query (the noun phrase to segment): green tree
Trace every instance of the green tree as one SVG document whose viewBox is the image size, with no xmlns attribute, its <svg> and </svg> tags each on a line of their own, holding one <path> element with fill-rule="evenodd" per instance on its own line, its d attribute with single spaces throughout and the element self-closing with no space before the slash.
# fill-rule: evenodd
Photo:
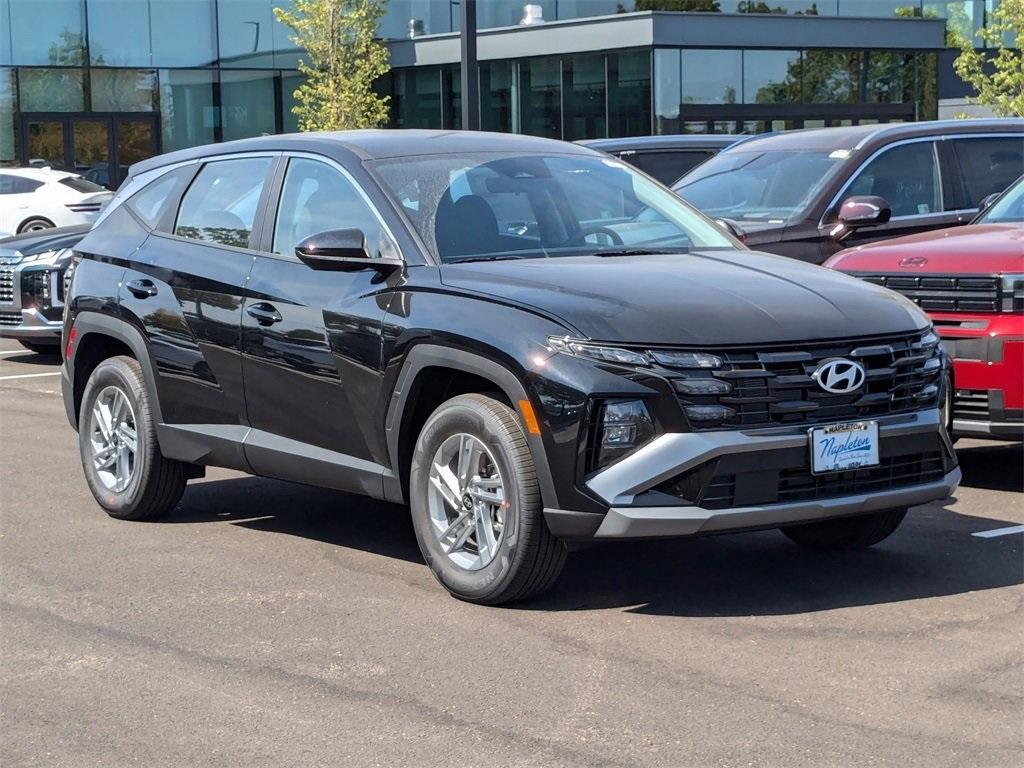
<svg viewBox="0 0 1024 768">
<path fill-rule="evenodd" d="M 309 56 L 299 61 L 299 69 L 306 79 L 294 92 L 296 104 L 293 110 L 302 131 L 341 130 L 378 127 L 388 119 L 388 98 L 374 91 L 374 81 L 389 71 L 387 48 L 376 38 L 378 23 L 384 12 L 384 0 L 294 0 L 292 9 L 274 8 L 276 18 L 293 29 L 295 34 L 289 38 Z"/>
<path fill-rule="evenodd" d="M 972 40 L 954 29 L 950 34 L 951 42 L 962 50 L 954 65 L 956 73 L 977 92 L 977 96 L 970 99 L 971 103 L 988 106 L 999 116 L 1024 116 L 1024 59 L 1020 50 L 1021 32 L 1024 27 L 1024 0 L 1002 0 L 976 35 L 984 42 L 987 50 L 977 50 Z"/>
</svg>

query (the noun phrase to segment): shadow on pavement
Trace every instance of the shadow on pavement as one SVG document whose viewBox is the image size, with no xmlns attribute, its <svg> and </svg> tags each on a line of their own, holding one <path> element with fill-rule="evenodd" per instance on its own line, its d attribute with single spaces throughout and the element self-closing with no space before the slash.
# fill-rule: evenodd
<svg viewBox="0 0 1024 768">
<path fill-rule="evenodd" d="M 549 593 L 518 608 L 545 611 L 622 608 L 641 613 L 678 616 L 732 616 L 785 615 L 958 594 L 1024 583 L 1021 534 L 986 540 L 969 534 L 1007 525 L 1006 510 L 992 509 L 993 518 L 967 516 L 947 509 L 953 500 L 915 508 L 892 537 L 871 550 L 825 553 L 800 549 L 775 530 L 691 539 L 623 543 L 596 547 L 572 553 L 562 576 Z M 175 524 L 228 521 L 251 530 L 291 535 L 422 564 L 407 508 L 344 493 L 254 477 L 192 483 L 179 507 L 162 521 Z M 1021 447 L 995 444 L 968 448 L 963 451 L 964 486 L 1002 490 L 1020 488 Z"/>
<path fill-rule="evenodd" d="M 26 350 L 15 355 L 6 356 L 1 359 L 5 362 L 39 366 L 52 367 L 61 363 L 61 357 L 58 353 L 60 349 L 55 345 L 52 353 L 38 353 Z"/>
</svg>

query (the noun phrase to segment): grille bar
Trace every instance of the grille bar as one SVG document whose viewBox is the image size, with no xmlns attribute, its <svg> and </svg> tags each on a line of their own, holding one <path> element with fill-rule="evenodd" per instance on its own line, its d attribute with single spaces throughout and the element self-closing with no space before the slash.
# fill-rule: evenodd
<svg viewBox="0 0 1024 768">
<path fill-rule="evenodd" d="M 880 274 L 876 275 L 856 275 L 868 282 L 897 291 L 927 311 L 950 312 L 1000 312 L 1002 308 L 1002 288 L 1000 278 L 990 277 L 944 275 L 910 276 L 903 274 Z"/>
<path fill-rule="evenodd" d="M 969 420 L 988 420 L 990 414 L 989 395 L 987 390 L 957 390 L 954 395 L 953 410 L 954 419 Z"/>
</svg>

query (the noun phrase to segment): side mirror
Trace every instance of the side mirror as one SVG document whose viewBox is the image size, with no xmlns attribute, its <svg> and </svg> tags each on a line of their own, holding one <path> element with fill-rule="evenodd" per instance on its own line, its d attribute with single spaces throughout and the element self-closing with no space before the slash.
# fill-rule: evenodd
<svg viewBox="0 0 1024 768">
<path fill-rule="evenodd" d="M 389 273 L 400 269 L 405 265 L 401 259 L 393 258 L 374 258 L 369 254 L 364 233 L 358 229 L 327 230 L 308 236 L 296 245 L 295 252 L 298 259 L 314 270 L 331 271 L 358 271 L 370 269 L 385 273 Z"/>
<path fill-rule="evenodd" d="M 979 213 L 986 211 L 999 197 L 1003 193 L 997 192 L 988 195 L 981 200 L 979 204 Z"/>
<path fill-rule="evenodd" d="M 844 240 L 857 229 L 886 224 L 891 218 L 891 207 L 885 199 L 877 196 L 852 196 L 843 201 L 837 215 L 837 222 L 830 232 L 831 237 L 838 241 Z"/>
</svg>

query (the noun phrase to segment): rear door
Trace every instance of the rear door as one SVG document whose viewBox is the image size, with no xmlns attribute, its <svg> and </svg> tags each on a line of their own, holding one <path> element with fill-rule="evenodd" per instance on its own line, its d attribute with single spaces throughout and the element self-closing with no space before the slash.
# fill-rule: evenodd
<svg viewBox="0 0 1024 768">
<path fill-rule="evenodd" d="M 244 468 L 240 443 L 245 431 L 245 410 L 241 378 L 241 312 L 246 282 L 254 262 L 270 175 L 278 155 L 270 153 L 212 159 L 197 166 L 185 166 L 158 178 L 128 202 L 136 214 L 156 229 L 131 259 L 121 292 L 121 307 L 139 318 L 147 334 L 156 367 L 164 422 L 189 426 L 199 442 L 210 445 L 223 444 L 228 453 L 214 462 Z"/>
<path fill-rule="evenodd" d="M 380 496 L 383 447 L 376 445 L 380 408 L 381 325 L 390 289 L 383 276 L 371 269 L 353 272 L 313 270 L 294 256 L 295 245 L 309 235 L 330 230 L 356 228 L 363 231 L 371 252 L 396 253 L 383 221 L 351 175 L 338 163 L 313 156 L 289 156 L 282 166 L 278 202 L 268 211 L 263 253 L 255 259 L 242 314 L 245 393 L 249 422 L 254 429 L 246 440 L 246 457 L 257 474 L 321 484 Z"/>
</svg>

